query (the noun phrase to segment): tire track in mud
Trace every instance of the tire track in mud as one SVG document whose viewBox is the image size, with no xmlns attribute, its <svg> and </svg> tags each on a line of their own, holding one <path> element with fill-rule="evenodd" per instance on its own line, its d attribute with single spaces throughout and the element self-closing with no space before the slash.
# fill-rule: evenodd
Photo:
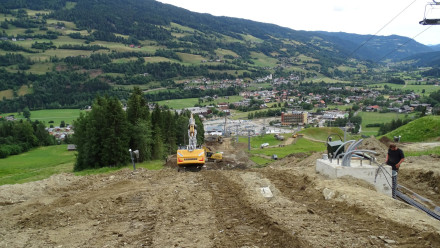
<svg viewBox="0 0 440 248">
<path fill-rule="evenodd" d="M 372 214 L 357 206 L 350 206 L 343 202 L 328 201 L 324 200 L 321 192 L 317 191 L 313 188 L 313 180 L 306 175 L 296 175 L 285 171 L 273 170 L 261 170 L 262 175 L 270 180 L 284 196 L 294 201 L 307 207 L 308 211 L 317 217 L 320 221 L 310 221 L 302 225 L 301 227 L 315 234 L 321 232 L 324 234 L 321 238 L 326 247 L 333 244 L 339 247 L 344 247 L 387 246 L 383 241 L 372 237 L 384 236 L 388 239 L 395 240 L 400 247 L 418 247 L 422 246 L 421 238 L 430 241 L 422 242 L 429 247 L 438 247 L 440 241 L 438 237 L 428 232 L 421 232 L 404 225 L 387 220 L 383 220 L 378 216 Z M 340 240 L 345 240 L 344 242 L 340 242 L 331 236 L 335 236 Z"/>
<path fill-rule="evenodd" d="M 212 197 L 212 208 L 216 216 L 217 233 L 213 234 L 214 243 L 214 247 L 296 247 L 311 247 L 308 243 L 300 239 L 296 236 L 283 229 L 277 222 L 273 220 L 263 212 L 255 208 L 248 202 L 241 186 L 229 178 L 223 173 L 219 171 L 203 171 L 205 187 L 211 191 Z"/>
</svg>

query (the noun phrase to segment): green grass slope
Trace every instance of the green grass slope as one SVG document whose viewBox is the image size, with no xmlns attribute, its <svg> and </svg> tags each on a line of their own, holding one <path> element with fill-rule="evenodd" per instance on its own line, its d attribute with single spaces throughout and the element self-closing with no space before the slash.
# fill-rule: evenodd
<svg viewBox="0 0 440 248">
<path fill-rule="evenodd" d="M 326 148 L 324 144 L 317 142 L 312 141 L 302 138 L 303 139 L 300 138 L 293 144 L 287 146 L 281 147 L 277 147 L 261 149 L 255 149 L 250 151 L 250 154 L 253 155 L 261 154 L 269 157 L 275 154 L 277 155 L 279 159 L 283 158 L 290 154 L 299 153 L 305 153 L 310 155 L 311 153 L 316 152 L 324 151 Z"/>
<path fill-rule="evenodd" d="M 73 168 L 75 161 L 75 156 L 76 152 L 71 151 L 67 151 L 67 145 L 59 145 L 55 146 L 40 147 L 19 155 L 11 156 L 4 159 L 0 159 L 0 185 L 22 183 L 36 181 L 48 178 L 54 174 L 65 173 L 73 173 Z M 133 168 L 131 163 L 127 163 L 127 166 L 117 167 L 108 167 L 97 169 L 92 169 L 79 172 L 76 172 L 75 175 L 80 176 L 95 174 L 102 174 L 126 168 L 131 169 Z M 150 170 L 159 170 L 163 168 L 163 160 L 157 160 L 140 163 L 136 163 L 136 168 L 144 168 Z"/>
<path fill-rule="evenodd" d="M 401 142 L 415 142 L 432 141 L 438 139 L 440 136 L 440 116 L 425 116 L 425 117 L 417 119 L 385 135 L 387 137 L 391 139 L 395 136 L 401 136 Z"/>
<path fill-rule="evenodd" d="M 0 160 L 0 185 L 7 184 L 22 183 L 44 179 L 50 177 L 51 175 L 66 172 L 72 172 L 75 159 L 75 153 L 67 150 L 67 145 L 40 147 L 19 155 L 12 156 Z"/>
</svg>

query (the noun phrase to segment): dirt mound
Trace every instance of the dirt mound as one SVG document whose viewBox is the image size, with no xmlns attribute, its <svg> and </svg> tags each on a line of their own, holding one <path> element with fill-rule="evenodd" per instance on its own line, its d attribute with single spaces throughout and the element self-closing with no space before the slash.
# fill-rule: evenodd
<svg viewBox="0 0 440 248">
<path fill-rule="evenodd" d="M 21 184 L 9 185 L 4 185 L 0 186 L 0 205 L 9 205 L 25 201 L 34 197 L 37 195 L 47 194 L 53 191 L 63 192 L 69 189 L 67 188 L 78 188 L 85 184 L 80 182 L 80 178 L 73 175 L 74 174 L 63 173 L 61 174 L 54 175 L 47 179 L 42 180 L 35 182 Z"/>
<path fill-rule="evenodd" d="M 394 142 L 387 137 L 385 136 L 382 137 L 378 140 L 387 147 L 390 145 L 388 144 L 392 144 L 390 143 Z"/>
<path fill-rule="evenodd" d="M 166 167 L 173 168 L 177 167 L 177 154 L 172 154 L 174 155 L 169 155 L 167 158 L 166 162 L 164 166 Z"/>
<path fill-rule="evenodd" d="M 314 167 L 316 164 L 316 160 L 322 158 L 322 153 L 313 153 L 313 154 L 301 161 L 296 165 L 294 166 L 299 167 Z"/>
<path fill-rule="evenodd" d="M 433 201 L 435 205 L 440 206 L 440 168 L 438 164 L 429 166 L 422 163 L 431 163 L 422 157 L 430 157 L 428 156 L 422 156 L 417 160 L 414 158 L 402 164 L 402 168 L 399 170 L 399 184 L 409 188 L 416 193 Z M 413 163 L 414 159 L 417 163 Z"/>
<path fill-rule="evenodd" d="M 377 158 L 381 161 L 381 160 L 385 160 L 388 149 L 388 147 L 381 141 L 373 137 L 368 138 L 364 139 L 359 147 L 359 149 L 371 150 L 377 153 L 375 156 Z"/>
</svg>

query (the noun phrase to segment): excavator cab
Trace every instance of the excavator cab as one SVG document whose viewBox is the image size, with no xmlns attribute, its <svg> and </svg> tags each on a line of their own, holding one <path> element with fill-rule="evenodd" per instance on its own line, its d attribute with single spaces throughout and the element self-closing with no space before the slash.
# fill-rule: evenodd
<svg viewBox="0 0 440 248">
<path fill-rule="evenodd" d="M 440 25 L 440 0 L 434 0 L 430 3 L 427 3 L 425 7 L 424 19 L 422 21 L 418 22 L 423 25 Z"/>
</svg>

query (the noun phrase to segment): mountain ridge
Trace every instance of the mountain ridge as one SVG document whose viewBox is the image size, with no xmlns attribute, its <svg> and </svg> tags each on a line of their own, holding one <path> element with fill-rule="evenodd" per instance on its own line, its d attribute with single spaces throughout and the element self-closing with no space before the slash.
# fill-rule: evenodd
<svg viewBox="0 0 440 248">
<path fill-rule="evenodd" d="M 152 0 L 73 0 L 38 0 L 30 2 L 7 0 L 0 4 L 0 12 L 4 17 L 0 22 L 0 62 L 3 67 L 0 71 L 0 93 L 6 95 L 0 102 L 0 111 L 10 112 L 27 107 L 32 109 L 70 107 L 75 108 L 88 105 L 95 95 L 109 93 L 124 99 L 129 94 L 124 87 L 141 85 L 145 89 L 163 88 L 184 90 L 184 82 L 202 78 L 213 80 L 241 80 L 248 82 L 271 75 L 282 78 L 292 77 L 302 82 L 320 82 L 324 81 L 359 84 L 375 83 L 382 80 L 383 64 L 378 62 L 398 62 L 403 58 L 420 54 L 432 55 L 432 49 L 416 42 L 408 42 L 408 37 L 394 36 L 377 36 L 365 45 L 362 44 L 372 36 L 343 33 L 333 33 L 318 31 L 299 31 L 271 24 L 230 17 L 216 17 L 209 14 L 201 14 Z M 223 96 L 238 89 L 222 89 L 214 93 Z M 191 92 L 192 97 L 199 97 L 201 92 Z M 395 48 L 405 42 L 409 43 L 399 49 Z"/>
</svg>

